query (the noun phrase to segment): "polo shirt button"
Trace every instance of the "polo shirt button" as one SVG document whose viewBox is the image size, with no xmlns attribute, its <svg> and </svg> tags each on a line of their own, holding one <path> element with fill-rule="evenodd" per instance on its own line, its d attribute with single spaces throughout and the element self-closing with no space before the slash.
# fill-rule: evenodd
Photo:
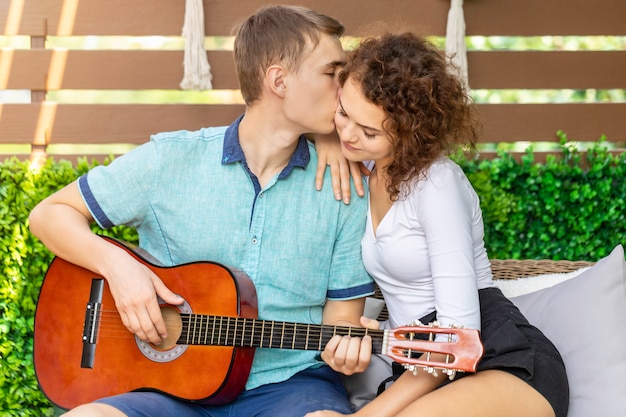
<svg viewBox="0 0 626 417">
<path fill-rule="evenodd" d="M 256 244 L 258 243 L 258 240 L 256 236 L 252 238 L 251 243 L 255 245 Z"/>
</svg>

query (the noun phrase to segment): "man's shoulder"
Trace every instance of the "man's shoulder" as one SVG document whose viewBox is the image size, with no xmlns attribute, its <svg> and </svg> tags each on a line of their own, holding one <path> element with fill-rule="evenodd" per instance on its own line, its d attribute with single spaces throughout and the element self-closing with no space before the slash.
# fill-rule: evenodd
<svg viewBox="0 0 626 417">
<path fill-rule="evenodd" d="M 189 143 L 202 142 L 221 141 L 224 137 L 225 132 L 228 126 L 220 126 L 218 127 L 205 127 L 195 131 L 187 130 L 182 130 L 157 133 L 151 136 L 151 141 L 161 144 L 172 142 L 178 142 Z"/>
<path fill-rule="evenodd" d="M 350 204 L 345 204 L 335 199 L 332 187 L 332 178 L 330 168 L 326 167 L 323 177 L 323 185 L 320 194 L 325 195 L 328 197 L 329 204 L 338 203 L 342 203 L 338 206 L 346 206 L 342 209 L 349 211 L 354 210 L 367 210 L 368 196 L 369 191 L 366 183 L 364 177 L 361 177 L 361 181 L 364 189 L 365 194 L 362 198 L 357 195 L 353 177 L 350 178 L 351 194 L 351 200 Z M 310 153 L 310 160 L 306 170 L 308 175 L 315 177 L 318 164 L 318 155 L 314 143 L 307 141 Z M 356 204 L 352 204 L 353 201 Z"/>
</svg>

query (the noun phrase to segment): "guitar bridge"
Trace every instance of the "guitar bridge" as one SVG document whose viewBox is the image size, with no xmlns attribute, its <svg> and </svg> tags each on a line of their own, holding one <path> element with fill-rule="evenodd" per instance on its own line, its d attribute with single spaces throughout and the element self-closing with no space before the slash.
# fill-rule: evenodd
<svg viewBox="0 0 626 417">
<path fill-rule="evenodd" d="M 104 279 L 100 278 L 93 278 L 92 281 L 89 300 L 86 307 L 85 318 L 84 322 L 82 339 L 83 345 L 81 363 L 81 368 L 93 368 L 95 355 L 96 343 L 102 304 L 102 300 L 104 285 Z"/>
</svg>

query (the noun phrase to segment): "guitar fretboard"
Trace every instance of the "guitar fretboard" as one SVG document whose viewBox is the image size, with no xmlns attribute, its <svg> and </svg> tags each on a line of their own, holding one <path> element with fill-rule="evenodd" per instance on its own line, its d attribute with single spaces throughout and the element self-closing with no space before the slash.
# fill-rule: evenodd
<svg viewBox="0 0 626 417">
<path fill-rule="evenodd" d="M 233 317 L 192 314 L 181 314 L 183 329 L 177 344 L 270 348 L 300 350 L 323 350 L 327 343 L 334 335 L 362 337 L 369 334 L 372 338 L 373 353 L 382 353 L 382 347 L 385 331 L 353 327 L 306 324 Z"/>
</svg>

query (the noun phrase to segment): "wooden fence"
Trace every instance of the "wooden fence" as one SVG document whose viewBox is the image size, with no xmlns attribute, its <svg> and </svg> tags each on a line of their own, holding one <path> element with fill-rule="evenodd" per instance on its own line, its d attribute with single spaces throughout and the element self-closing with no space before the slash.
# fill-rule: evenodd
<svg viewBox="0 0 626 417">
<path fill-rule="evenodd" d="M 183 76 L 183 50 L 103 50 L 50 48 L 48 44 L 54 38 L 72 36 L 180 36 L 184 18 L 185 0 L 0 0 L 0 36 L 12 42 L 26 37 L 27 47 L 10 45 L 0 50 L 0 90 L 27 90 L 31 98 L 25 102 L 0 104 L 0 145 L 22 146 L 27 150 L 0 153 L 0 161 L 12 153 L 27 157 L 43 154 L 59 144 L 86 145 L 134 144 L 144 143 L 153 132 L 229 124 L 244 109 L 240 103 L 85 103 L 64 103 L 50 99 L 53 92 L 79 90 L 115 91 L 178 90 Z M 472 50 L 468 52 L 469 84 L 474 89 L 626 90 L 626 50 L 595 51 L 555 50 L 544 51 Z M 466 0 L 464 8 L 468 36 L 625 36 L 626 0 Z M 604 135 L 622 151 L 626 140 L 626 102 L 489 103 L 478 105 L 485 123 L 481 142 L 494 143 L 522 141 L 537 142 L 558 142 L 556 131 L 563 130 L 571 139 L 594 142 Z M 347 35 L 359 36 L 367 33 L 369 23 L 382 21 L 392 29 L 398 25 L 411 26 L 426 34 L 444 37 L 450 0 L 295 0 L 289 3 L 302 5 L 333 15 L 347 26 Z M 206 36 L 230 36 L 234 24 L 263 5 L 277 2 L 245 0 L 204 0 Z M 231 50 L 207 50 L 215 90 L 236 90 L 238 86 L 233 67 Z"/>
</svg>

